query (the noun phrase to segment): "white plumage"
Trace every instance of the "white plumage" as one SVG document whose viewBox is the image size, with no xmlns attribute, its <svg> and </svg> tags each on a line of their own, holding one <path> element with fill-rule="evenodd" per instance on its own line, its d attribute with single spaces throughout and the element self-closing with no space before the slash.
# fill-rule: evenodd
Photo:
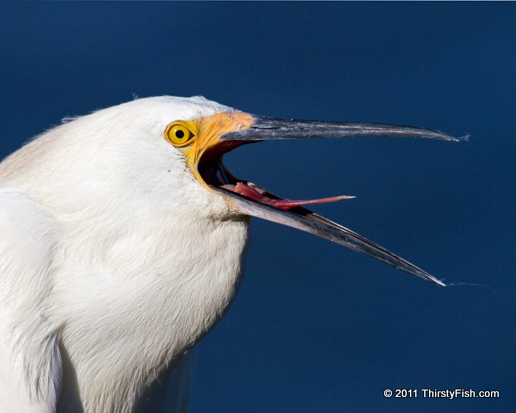
<svg viewBox="0 0 516 413">
<path fill-rule="evenodd" d="M 0 163 L 0 412 L 47 412 L 62 411 L 107 412 L 156 411 L 174 398 L 178 410 L 185 408 L 184 392 L 176 381 L 166 379 L 176 362 L 213 327 L 227 309 L 235 295 L 248 238 L 249 215 L 257 215 L 326 236 L 319 230 L 301 228 L 294 213 L 268 206 L 268 197 L 253 203 L 241 196 L 217 192 L 210 182 L 202 182 L 191 165 L 202 167 L 200 159 L 167 141 L 163 133 L 174 121 L 195 122 L 222 113 L 232 122 L 238 112 L 200 97 L 188 98 L 158 97 L 137 100 L 71 120 L 43 134 Z M 221 133 L 251 131 L 253 120 L 260 132 L 267 131 L 263 118 L 255 117 L 221 129 Z M 349 241 L 355 235 L 349 231 L 345 240 L 334 240 L 373 256 Z M 375 256 L 393 265 L 407 262 Z M 401 268 L 428 279 L 425 273 Z M 224 147 L 210 162 L 229 149 Z M 272 195 L 253 185 L 267 197 Z M 187 360 L 179 369 L 187 370 Z M 253 140 L 247 134 L 243 143 Z"/>
<path fill-rule="evenodd" d="M 57 127 L 27 145 L 1 164 L 0 217 L 0 323 L 2 343 L 0 354 L 0 412 L 53 412 L 60 392 L 63 364 L 68 364 L 76 377 L 65 380 L 63 407 L 80 403 L 87 412 L 128 412 L 144 388 L 154 381 L 164 368 L 183 354 L 217 321 L 233 298 L 248 231 L 248 218 L 229 213 L 224 199 L 207 191 L 190 175 L 179 151 L 163 139 L 163 131 L 171 121 L 212 115 L 229 108 L 199 98 L 182 99 L 164 97 L 139 100 L 92 114 Z M 70 380 L 78 382 L 78 393 Z"/>
</svg>

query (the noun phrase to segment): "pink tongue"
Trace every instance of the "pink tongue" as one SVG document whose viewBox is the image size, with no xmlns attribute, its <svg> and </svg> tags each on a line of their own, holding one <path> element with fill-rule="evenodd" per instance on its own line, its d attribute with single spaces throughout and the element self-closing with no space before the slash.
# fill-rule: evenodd
<svg viewBox="0 0 516 413">
<path fill-rule="evenodd" d="M 326 203 L 335 202 L 340 200 L 354 198 L 353 196 L 344 196 L 346 195 L 310 200 L 299 200 L 277 199 L 272 199 L 265 196 L 251 186 L 241 182 L 238 182 L 235 186 L 234 192 L 260 202 L 266 204 L 285 210 L 287 210 L 302 205 Z"/>
</svg>

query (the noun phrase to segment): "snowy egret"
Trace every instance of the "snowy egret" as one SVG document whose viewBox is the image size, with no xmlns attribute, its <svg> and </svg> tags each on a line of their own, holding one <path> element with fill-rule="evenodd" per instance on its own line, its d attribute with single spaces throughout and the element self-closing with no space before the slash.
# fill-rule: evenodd
<svg viewBox="0 0 516 413">
<path fill-rule="evenodd" d="M 175 397 L 177 411 L 185 407 L 182 388 L 177 384 L 183 367 L 179 361 L 221 318 L 234 298 L 248 239 L 249 216 L 260 217 L 318 235 L 375 258 L 418 277 L 443 285 L 439 280 L 405 260 L 357 234 L 304 208 L 304 204 L 336 201 L 344 196 L 310 201 L 287 201 L 252 183 L 235 178 L 222 164 L 222 155 L 243 144 L 274 139 L 379 136 L 400 136 L 458 140 L 439 132 L 410 127 L 379 124 L 283 120 L 250 115 L 202 98 L 155 97 L 137 100 L 72 119 L 36 138 L 0 163 L 0 412 L 51 412 L 56 411 L 109 412 L 156 411 Z"/>
</svg>

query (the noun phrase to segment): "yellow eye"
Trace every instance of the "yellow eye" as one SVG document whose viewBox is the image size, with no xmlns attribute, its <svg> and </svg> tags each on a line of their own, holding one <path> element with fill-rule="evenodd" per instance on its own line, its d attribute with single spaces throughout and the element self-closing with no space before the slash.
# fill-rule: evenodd
<svg viewBox="0 0 516 413">
<path fill-rule="evenodd" d="M 180 124 L 170 124 L 167 128 L 165 132 L 165 138 L 176 147 L 180 147 L 185 146 L 190 143 L 190 141 L 194 135 L 189 129 L 184 126 Z"/>
</svg>

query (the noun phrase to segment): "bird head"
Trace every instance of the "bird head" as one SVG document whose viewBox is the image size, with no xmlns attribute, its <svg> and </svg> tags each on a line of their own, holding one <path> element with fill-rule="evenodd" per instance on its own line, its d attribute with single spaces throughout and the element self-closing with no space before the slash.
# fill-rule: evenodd
<svg viewBox="0 0 516 413">
<path fill-rule="evenodd" d="M 444 285 L 441 281 L 402 258 L 356 233 L 307 209 L 302 205 L 336 201 L 348 197 L 344 196 L 304 201 L 286 200 L 253 183 L 237 178 L 226 169 L 223 163 L 224 154 L 242 145 L 256 142 L 281 139 L 304 138 L 381 137 L 415 137 L 454 141 L 459 140 L 441 132 L 406 126 L 369 123 L 315 121 L 270 118 L 254 115 L 222 106 L 199 97 L 189 99 L 163 98 L 154 99 L 168 99 L 175 105 L 184 108 L 171 110 L 166 125 L 162 122 L 156 127 L 163 142 L 169 145 L 170 156 L 181 159 L 186 168 L 187 174 L 199 184 L 196 190 L 203 189 L 216 204 L 223 200 L 226 208 L 230 213 L 253 216 L 296 228 L 327 239 L 384 262 L 404 271 L 440 285 Z M 167 110 L 161 120 L 167 119 Z"/>
</svg>

